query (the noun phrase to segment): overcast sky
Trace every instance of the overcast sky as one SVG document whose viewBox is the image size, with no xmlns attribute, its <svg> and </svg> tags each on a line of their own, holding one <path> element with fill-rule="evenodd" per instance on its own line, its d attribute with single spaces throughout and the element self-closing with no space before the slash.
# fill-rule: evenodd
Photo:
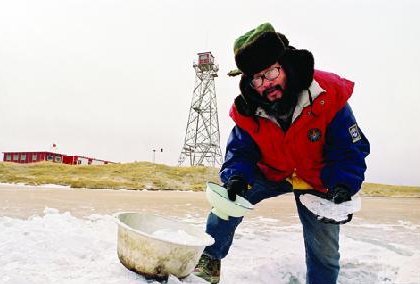
<svg viewBox="0 0 420 284">
<path fill-rule="evenodd" d="M 0 151 L 48 150 L 55 142 L 60 153 L 85 155 L 117 162 L 151 161 L 153 149 L 164 149 L 163 153 L 156 153 L 156 162 L 176 165 L 183 144 L 189 109 L 193 92 L 195 74 L 192 65 L 197 58 L 197 52 L 212 51 L 220 68 L 216 82 L 222 153 L 233 124 L 228 115 L 228 110 L 238 92 L 238 78 L 230 78 L 225 74 L 235 67 L 232 48 L 234 39 L 263 22 L 271 22 L 276 29 L 286 34 L 293 46 L 310 50 L 314 54 L 316 68 L 336 73 L 355 82 L 355 90 L 350 102 L 359 124 L 371 143 L 371 154 L 368 159 L 367 181 L 392 184 L 420 185 L 420 110 L 420 93 L 418 85 L 420 78 L 420 40 L 419 1 L 349 0 L 264 1 L 132 0 L 37 0 L 0 0 Z"/>
</svg>

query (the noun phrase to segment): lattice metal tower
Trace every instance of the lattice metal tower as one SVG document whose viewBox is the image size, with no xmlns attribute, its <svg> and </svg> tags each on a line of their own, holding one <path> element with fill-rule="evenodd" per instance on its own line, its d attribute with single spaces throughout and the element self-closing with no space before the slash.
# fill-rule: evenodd
<svg viewBox="0 0 420 284">
<path fill-rule="evenodd" d="M 191 166 L 202 165 L 211 166 L 222 165 L 222 156 L 220 148 L 220 139 L 215 84 L 214 78 L 217 77 L 218 68 L 210 51 L 204 53 L 198 53 L 198 62 L 193 65 L 196 74 L 194 91 L 187 124 L 185 140 L 178 162 L 179 166 L 187 162 Z"/>
</svg>

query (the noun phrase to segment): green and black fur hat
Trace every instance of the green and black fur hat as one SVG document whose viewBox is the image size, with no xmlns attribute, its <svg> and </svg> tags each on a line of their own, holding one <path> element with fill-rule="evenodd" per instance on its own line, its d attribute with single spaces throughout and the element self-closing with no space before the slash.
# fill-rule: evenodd
<svg viewBox="0 0 420 284">
<path fill-rule="evenodd" d="M 234 44 L 235 61 L 237 66 L 244 74 L 249 75 L 257 73 L 276 62 L 283 56 L 286 50 L 286 44 L 281 39 L 270 23 L 265 23 L 239 37 Z"/>
<path fill-rule="evenodd" d="M 276 31 L 270 23 L 264 23 L 236 39 L 234 46 L 235 61 L 238 69 L 230 72 L 229 75 L 234 76 L 242 73 L 244 75 L 248 77 L 263 70 L 278 61 L 283 67 L 286 73 L 289 86 L 295 93 L 308 88 L 312 82 L 314 70 L 314 59 L 312 55 L 308 50 L 300 49 L 296 49 L 288 44 L 289 42 L 285 35 Z"/>
</svg>

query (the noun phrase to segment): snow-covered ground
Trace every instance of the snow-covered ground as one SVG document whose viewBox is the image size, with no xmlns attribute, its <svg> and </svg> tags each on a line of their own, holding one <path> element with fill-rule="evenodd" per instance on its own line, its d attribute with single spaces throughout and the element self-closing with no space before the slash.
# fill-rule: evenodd
<svg viewBox="0 0 420 284">
<path fill-rule="evenodd" d="M 67 212 L 61 212 L 53 208 L 46 208 L 43 214 L 32 216 L 26 219 L 11 218 L 6 216 L 0 217 L 0 283 L 8 284 L 59 283 L 87 283 L 91 284 L 120 283 L 156 283 L 145 279 L 121 265 L 117 255 L 117 225 L 111 215 L 91 215 L 87 217 L 78 218 Z M 361 283 L 365 284 L 382 283 L 420 283 L 420 225 L 404 221 L 399 221 L 394 224 L 377 224 L 354 222 L 343 226 L 341 237 L 341 269 L 339 283 Z M 222 283 L 305 283 L 305 270 L 303 244 L 300 224 L 282 223 L 276 219 L 253 217 L 243 222 L 238 229 L 234 243 L 229 255 L 222 263 Z M 173 216 L 173 218 L 187 222 L 203 228 L 205 220 L 200 214 L 195 215 Z M 172 276 L 167 283 L 206 283 L 193 275 L 181 281 Z"/>
</svg>

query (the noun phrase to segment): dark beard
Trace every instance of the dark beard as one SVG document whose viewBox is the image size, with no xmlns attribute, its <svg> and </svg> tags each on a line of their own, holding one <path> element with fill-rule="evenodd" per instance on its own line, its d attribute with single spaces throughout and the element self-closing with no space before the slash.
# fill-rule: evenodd
<svg viewBox="0 0 420 284">
<path fill-rule="evenodd" d="M 294 109 L 297 103 L 297 93 L 293 93 L 289 92 L 287 87 L 285 91 L 280 85 L 276 85 L 276 86 L 264 91 L 262 95 L 264 102 L 261 106 L 267 113 L 276 117 L 290 115 Z M 279 90 L 283 93 L 281 98 L 274 101 L 270 101 L 267 99 L 268 93 L 274 89 Z"/>
</svg>

